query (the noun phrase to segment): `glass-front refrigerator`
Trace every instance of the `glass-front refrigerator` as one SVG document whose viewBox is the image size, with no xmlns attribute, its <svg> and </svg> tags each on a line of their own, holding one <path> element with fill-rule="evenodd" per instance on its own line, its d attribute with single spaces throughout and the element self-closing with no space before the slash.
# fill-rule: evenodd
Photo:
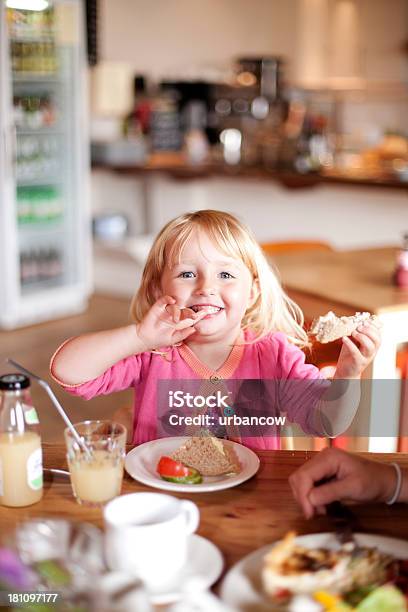
<svg viewBox="0 0 408 612">
<path fill-rule="evenodd" d="M 91 240 L 90 231 L 89 176 L 85 39 L 85 30 L 82 0 L 0 0 L 0 313 L 0 327 L 13 328 L 81 311 L 85 308 L 90 290 Z"/>
</svg>

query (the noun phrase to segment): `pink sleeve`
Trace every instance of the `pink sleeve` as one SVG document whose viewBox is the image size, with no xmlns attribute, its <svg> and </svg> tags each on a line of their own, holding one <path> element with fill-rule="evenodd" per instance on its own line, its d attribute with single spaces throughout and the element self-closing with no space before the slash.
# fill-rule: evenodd
<svg viewBox="0 0 408 612">
<path fill-rule="evenodd" d="M 283 334 L 279 334 L 279 350 L 278 361 L 281 370 L 279 399 L 282 412 L 286 412 L 289 421 L 300 425 L 306 434 L 321 435 L 321 433 L 315 429 L 313 415 L 317 403 L 330 384 L 320 373 L 316 366 L 305 363 L 305 355 L 301 349 L 290 343 Z"/>
<path fill-rule="evenodd" d="M 56 378 L 52 371 L 53 361 L 55 356 L 61 347 L 60 346 L 51 360 L 50 369 L 52 377 L 68 392 L 73 395 L 82 397 L 87 400 L 99 395 L 104 395 L 130 388 L 139 381 L 143 365 L 143 361 L 150 358 L 150 354 L 143 353 L 130 356 L 116 363 L 95 379 L 79 384 L 73 385 L 69 385 Z"/>
</svg>

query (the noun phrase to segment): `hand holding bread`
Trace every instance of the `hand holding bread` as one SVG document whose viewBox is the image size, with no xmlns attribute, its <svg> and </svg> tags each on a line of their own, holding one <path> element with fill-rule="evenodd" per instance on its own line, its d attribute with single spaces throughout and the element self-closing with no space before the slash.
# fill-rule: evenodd
<svg viewBox="0 0 408 612">
<path fill-rule="evenodd" d="M 376 354 L 381 342 L 381 338 L 380 329 L 377 324 L 367 321 L 361 325 L 351 334 L 351 338 L 346 336 L 342 340 L 343 345 L 340 354 L 337 365 L 335 378 L 358 378 L 372 361 Z"/>
<path fill-rule="evenodd" d="M 350 317 L 337 317 L 332 311 L 314 321 L 309 334 L 315 336 L 318 342 L 327 343 L 342 337 L 342 346 L 335 373 L 335 378 L 358 378 L 366 367 L 371 363 L 380 345 L 381 340 L 380 329 L 380 323 L 377 317 L 367 312 L 362 313 L 358 312 Z"/>
</svg>

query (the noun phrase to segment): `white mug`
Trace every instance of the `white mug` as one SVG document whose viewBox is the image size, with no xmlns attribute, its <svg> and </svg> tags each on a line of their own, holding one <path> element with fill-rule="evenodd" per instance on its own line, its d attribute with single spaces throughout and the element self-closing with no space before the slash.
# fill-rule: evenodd
<svg viewBox="0 0 408 612">
<path fill-rule="evenodd" d="M 188 536 L 197 530 L 199 523 L 199 510 L 193 502 L 176 498 L 169 495 L 148 492 L 128 494 L 118 497 L 107 504 L 104 509 L 104 516 L 106 536 L 105 541 L 105 552 L 108 565 L 111 569 L 128 571 L 137 575 L 150 587 L 160 587 L 171 582 L 186 562 L 187 552 Z"/>
</svg>

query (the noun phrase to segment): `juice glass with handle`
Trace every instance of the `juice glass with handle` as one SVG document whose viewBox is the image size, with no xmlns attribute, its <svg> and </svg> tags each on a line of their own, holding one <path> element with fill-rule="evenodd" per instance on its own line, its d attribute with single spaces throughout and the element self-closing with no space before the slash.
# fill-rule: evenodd
<svg viewBox="0 0 408 612">
<path fill-rule="evenodd" d="M 64 433 L 67 450 L 67 460 L 70 474 L 73 493 L 78 503 L 89 506 L 101 506 L 121 493 L 124 465 L 126 438 L 126 428 L 121 424 L 106 420 L 90 420 L 74 424 L 75 429 L 83 440 L 90 453 L 86 454 L 73 435 L 71 430 L 67 428 Z"/>
</svg>

